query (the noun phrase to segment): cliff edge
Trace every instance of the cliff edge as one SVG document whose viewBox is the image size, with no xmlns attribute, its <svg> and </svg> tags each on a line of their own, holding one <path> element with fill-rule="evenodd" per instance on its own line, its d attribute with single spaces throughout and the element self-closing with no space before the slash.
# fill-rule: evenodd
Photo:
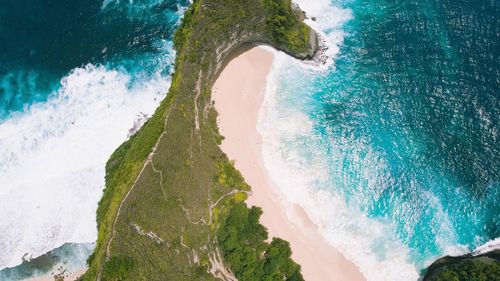
<svg viewBox="0 0 500 281">
<path fill-rule="evenodd" d="M 259 209 L 246 209 L 243 203 L 250 188 L 219 147 L 221 139 L 216 122 L 217 114 L 211 102 L 211 88 L 217 76 L 232 52 L 246 44 L 268 44 L 299 59 L 312 59 L 317 49 L 316 33 L 304 24 L 288 0 L 197 0 L 191 4 L 174 39 L 177 54 L 171 86 L 166 98 L 143 127 L 113 153 L 106 166 L 106 186 L 97 211 L 98 237 L 96 249 L 88 261 L 89 268 L 81 280 L 234 280 L 264 280 L 261 278 L 277 278 L 281 280 L 302 280 L 299 266 L 291 261 L 288 244 L 281 240 L 270 244 L 264 241 L 267 235 L 264 228 L 258 225 Z M 238 239 L 246 247 L 236 249 L 230 255 L 218 245 L 221 237 Z"/>
</svg>

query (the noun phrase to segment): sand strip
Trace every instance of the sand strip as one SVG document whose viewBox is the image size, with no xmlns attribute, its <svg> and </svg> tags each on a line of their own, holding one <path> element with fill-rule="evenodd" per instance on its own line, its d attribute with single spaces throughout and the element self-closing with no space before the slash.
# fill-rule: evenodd
<svg viewBox="0 0 500 281">
<path fill-rule="evenodd" d="M 235 160 L 235 165 L 241 172 L 248 184 L 252 185 L 252 196 L 247 200 L 247 204 L 261 207 L 264 212 L 260 222 L 268 229 L 270 237 L 279 237 L 290 242 L 292 250 L 292 258 L 301 265 L 304 278 L 308 281 L 338 280 L 355 281 L 365 279 L 356 266 L 329 244 L 319 233 L 316 226 L 309 218 L 302 208 L 297 205 L 292 206 L 282 201 L 276 193 L 279 191 L 269 176 L 263 162 L 262 151 L 262 139 L 256 128 L 259 112 L 264 98 L 267 75 L 271 69 L 274 54 L 259 47 L 255 47 L 239 55 L 230 61 L 214 84 L 212 96 L 218 113 L 218 124 L 221 134 L 226 138 L 222 143 L 221 148 L 231 160 Z"/>
</svg>

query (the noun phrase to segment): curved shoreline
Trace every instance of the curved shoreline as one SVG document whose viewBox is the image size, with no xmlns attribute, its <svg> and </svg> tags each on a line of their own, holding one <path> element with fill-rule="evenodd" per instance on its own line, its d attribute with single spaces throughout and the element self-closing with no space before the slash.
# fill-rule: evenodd
<svg viewBox="0 0 500 281">
<path fill-rule="evenodd" d="M 355 265 L 349 261 L 323 238 L 317 230 L 316 226 L 309 218 L 300 206 L 289 204 L 280 199 L 279 192 L 270 178 L 264 165 L 262 153 L 262 139 L 256 128 L 259 113 L 264 97 L 267 77 L 273 62 L 273 54 L 259 47 L 255 47 L 237 56 L 227 64 L 214 84 L 212 98 L 215 102 L 215 106 L 219 114 L 217 120 L 220 132 L 225 138 L 220 147 L 227 154 L 229 159 L 235 160 L 235 166 L 242 174 L 246 181 L 252 188 L 252 194 L 247 201 L 247 205 L 254 205 L 263 208 L 263 214 L 260 221 L 268 230 L 270 237 L 279 237 L 290 242 L 292 253 L 292 258 L 301 265 L 304 278 L 311 281 L 330 280 L 366 280 Z"/>
</svg>

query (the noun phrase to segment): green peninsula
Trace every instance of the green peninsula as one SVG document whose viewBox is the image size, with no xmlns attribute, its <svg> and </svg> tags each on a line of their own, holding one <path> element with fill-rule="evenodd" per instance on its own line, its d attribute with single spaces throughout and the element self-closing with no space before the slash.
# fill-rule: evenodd
<svg viewBox="0 0 500 281">
<path fill-rule="evenodd" d="M 172 81 L 168 94 L 154 114 L 141 129 L 113 153 L 106 166 L 106 186 L 97 211 L 98 241 L 94 252 L 88 261 L 89 268 L 82 280 L 235 280 L 303 280 L 299 266 L 290 259 L 290 249 L 287 242 L 277 238 L 267 244 L 267 231 L 258 222 L 261 211 L 257 208 L 248 209 L 243 202 L 250 188 L 219 147 L 222 138 L 215 123 L 217 114 L 211 102 L 211 88 L 218 74 L 233 53 L 248 44 L 268 44 L 299 59 L 311 59 L 318 48 L 316 34 L 301 21 L 302 13 L 294 8 L 289 0 L 196 0 L 190 6 L 174 39 L 177 54 Z"/>
</svg>

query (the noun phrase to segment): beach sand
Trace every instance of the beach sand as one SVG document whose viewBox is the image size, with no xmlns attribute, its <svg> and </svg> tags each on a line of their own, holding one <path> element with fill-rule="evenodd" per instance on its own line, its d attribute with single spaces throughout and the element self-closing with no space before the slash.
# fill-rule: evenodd
<svg viewBox="0 0 500 281">
<path fill-rule="evenodd" d="M 212 95 L 218 115 L 218 125 L 221 133 L 225 138 L 222 143 L 221 148 L 235 164 L 247 182 L 252 188 L 252 194 L 246 202 L 251 206 L 256 205 L 264 210 L 260 221 L 268 230 L 270 237 L 278 237 L 289 241 L 292 249 L 292 258 L 301 265 L 303 275 L 306 281 L 341 280 L 352 281 L 365 280 L 359 269 L 332 246 L 320 235 L 315 224 L 311 221 L 303 209 L 297 205 L 291 205 L 283 201 L 279 195 L 279 191 L 269 176 L 263 162 L 262 149 L 262 139 L 256 128 L 259 112 L 264 99 L 267 76 L 272 67 L 273 57 L 272 53 L 259 47 L 255 47 L 232 59 L 224 69 L 214 85 Z"/>
</svg>

